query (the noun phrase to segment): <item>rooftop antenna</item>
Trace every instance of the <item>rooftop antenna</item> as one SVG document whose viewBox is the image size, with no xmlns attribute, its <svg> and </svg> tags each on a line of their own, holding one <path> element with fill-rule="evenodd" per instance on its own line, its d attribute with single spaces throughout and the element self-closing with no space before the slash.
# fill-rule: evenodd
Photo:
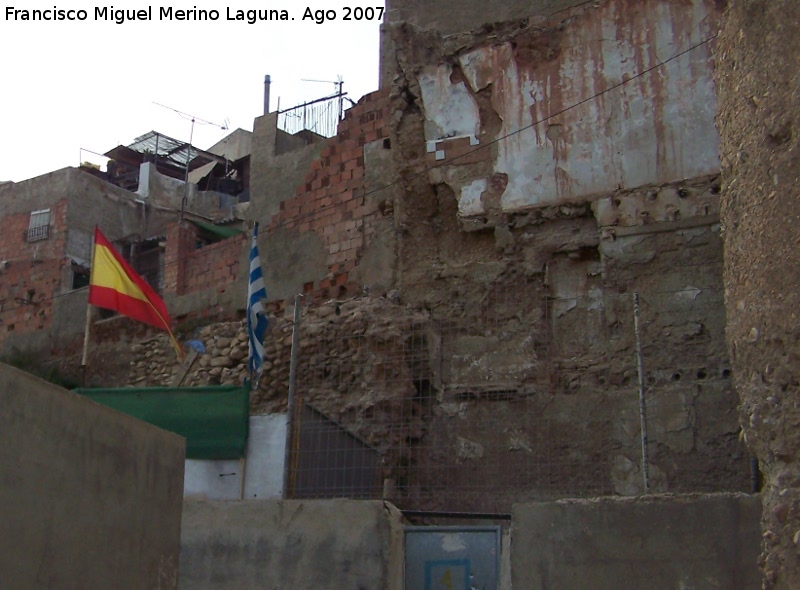
<svg viewBox="0 0 800 590">
<path fill-rule="evenodd" d="M 193 134 L 194 126 L 196 122 L 201 124 L 214 126 L 219 128 L 224 131 L 228 130 L 228 119 L 225 120 L 224 124 L 220 124 L 209 121 L 196 116 L 162 104 L 158 103 L 154 101 L 153 104 L 172 111 L 178 114 L 183 118 L 191 121 L 190 136 L 188 146 L 188 151 L 185 164 L 184 187 L 183 196 L 181 201 L 180 216 L 179 220 L 183 222 L 185 209 L 188 201 L 188 186 L 189 164 L 191 157 Z"/>
</svg>

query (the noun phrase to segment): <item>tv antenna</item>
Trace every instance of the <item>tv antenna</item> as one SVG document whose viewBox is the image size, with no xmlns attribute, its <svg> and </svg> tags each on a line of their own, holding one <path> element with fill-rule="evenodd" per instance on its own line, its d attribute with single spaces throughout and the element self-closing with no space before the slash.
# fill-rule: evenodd
<svg viewBox="0 0 800 590">
<path fill-rule="evenodd" d="M 184 214 L 188 199 L 188 185 L 189 165 L 191 158 L 193 132 L 195 123 L 199 123 L 205 125 L 209 125 L 217 127 L 224 131 L 228 130 L 228 119 L 226 118 L 223 124 L 220 124 L 203 119 L 199 117 L 153 101 L 153 104 L 172 111 L 176 113 L 183 118 L 191 121 L 190 136 L 188 144 L 188 149 L 185 166 L 184 185 L 184 190 L 181 202 L 180 215 L 180 221 L 183 221 Z"/>
</svg>

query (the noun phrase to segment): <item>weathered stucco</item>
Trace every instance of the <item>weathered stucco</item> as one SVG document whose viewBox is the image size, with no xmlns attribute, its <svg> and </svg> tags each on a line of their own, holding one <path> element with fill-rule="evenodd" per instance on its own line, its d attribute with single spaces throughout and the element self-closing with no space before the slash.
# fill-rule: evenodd
<svg viewBox="0 0 800 590">
<path fill-rule="evenodd" d="M 181 588 L 225 590 L 244 590 L 256 587 L 269 588 L 358 588 L 366 590 L 400 590 L 402 586 L 402 533 L 399 511 L 384 502 L 351 501 L 342 499 L 319 502 L 281 501 L 214 502 L 186 501 L 183 515 L 180 568 Z"/>
<path fill-rule="evenodd" d="M 520 504 L 514 507 L 511 546 L 513 587 L 605 590 L 630 589 L 666 590 L 683 589 L 706 590 L 756 590 L 758 583 L 757 567 L 759 503 L 757 498 L 732 494 L 660 496 L 626 499 L 605 498 L 586 501 L 577 500 L 535 504 Z"/>
<path fill-rule="evenodd" d="M 683 4 L 665 0 L 631 1 L 603 2 L 584 10 L 560 26 L 545 30 L 529 27 L 505 42 L 484 45 L 457 54 L 456 62 L 424 67 L 419 77 L 428 152 L 433 143 L 444 166 L 466 164 L 463 158 L 448 159 L 452 138 L 478 136 L 481 145 L 492 151 L 492 173 L 504 176 L 506 184 L 499 201 L 504 213 L 595 198 L 612 191 L 712 174 L 719 170 L 717 133 L 714 127 L 715 101 L 710 50 L 707 44 L 680 57 L 671 58 L 712 36 L 719 13 L 713 0 Z M 461 215 L 486 215 L 486 206 L 480 207 L 473 193 L 476 181 L 487 182 L 490 177 L 476 178 L 473 170 L 451 186 L 459 194 Z M 487 93 L 491 108 L 502 124 L 494 132 L 482 127 L 476 94 Z"/>
</svg>

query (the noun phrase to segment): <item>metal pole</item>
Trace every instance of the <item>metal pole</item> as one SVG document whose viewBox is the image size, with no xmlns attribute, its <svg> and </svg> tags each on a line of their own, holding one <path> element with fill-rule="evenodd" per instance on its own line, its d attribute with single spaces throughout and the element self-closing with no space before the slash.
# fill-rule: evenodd
<svg viewBox="0 0 800 590">
<path fill-rule="evenodd" d="M 634 319 L 634 327 L 636 343 L 638 377 L 639 383 L 639 395 L 640 417 L 642 460 L 642 469 L 644 489 L 645 494 L 649 494 L 649 464 L 647 430 L 647 412 L 645 394 L 643 360 L 642 347 L 640 333 L 640 319 L 639 296 L 638 292 L 634 292 L 633 297 Z"/>
<path fill-rule="evenodd" d="M 343 80 L 340 79 L 337 84 L 338 85 L 339 103 L 339 110 L 338 114 L 337 123 L 343 119 L 343 95 L 342 91 L 343 87 Z"/>
<path fill-rule="evenodd" d="M 265 115 L 269 113 L 270 94 L 271 82 L 271 75 L 265 75 L 264 82 L 264 105 L 263 114 Z"/>
<path fill-rule="evenodd" d="M 191 121 L 190 140 L 189 138 L 188 150 L 185 168 L 184 185 L 183 198 L 182 196 L 180 215 L 180 221 L 182 222 L 184 218 L 184 214 L 188 200 L 188 187 L 189 165 L 191 157 L 191 151 L 193 136 L 193 130 L 196 118 L 192 117 Z"/>
<path fill-rule="evenodd" d="M 298 345 L 300 322 L 300 301 L 303 296 L 302 294 L 297 294 L 294 301 L 294 314 L 290 362 L 289 382 L 287 404 L 287 411 L 284 473 L 283 492 L 283 498 L 287 500 L 291 486 L 293 473 L 292 464 L 295 459 L 293 445 L 293 403 L 296 387 L 296 376 Z"/>
<path fill-rule="evenodd" d="M 90 334 L 92 311 L 92 306 L 88 300 L 88 290 L 87 293 L 87 308 L 86 313 L 84 338 L 81 362 L 81 385 L 86 386 L 86 381 L 88 358 L 88 351 Z M 90 278 L 93 271 L 94 257 L 94 249 L 95 243 L 93 234 L 90 251 L 90 262 L 89 266 L 90 270 Z"/>
</svg>

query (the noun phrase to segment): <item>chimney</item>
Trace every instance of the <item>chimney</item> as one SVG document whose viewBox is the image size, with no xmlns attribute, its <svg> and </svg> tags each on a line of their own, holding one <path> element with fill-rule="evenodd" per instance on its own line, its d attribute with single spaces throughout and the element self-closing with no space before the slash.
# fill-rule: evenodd
<svg viewBox="0 0 800 590">
<path fill-rule="evenodd" d="M 271 75 L 265 75 L 264 82 L 264 110 L 263 114 L 265 115 L 269 113 L 270 91 L 271 79 Z"/>
</svg>

